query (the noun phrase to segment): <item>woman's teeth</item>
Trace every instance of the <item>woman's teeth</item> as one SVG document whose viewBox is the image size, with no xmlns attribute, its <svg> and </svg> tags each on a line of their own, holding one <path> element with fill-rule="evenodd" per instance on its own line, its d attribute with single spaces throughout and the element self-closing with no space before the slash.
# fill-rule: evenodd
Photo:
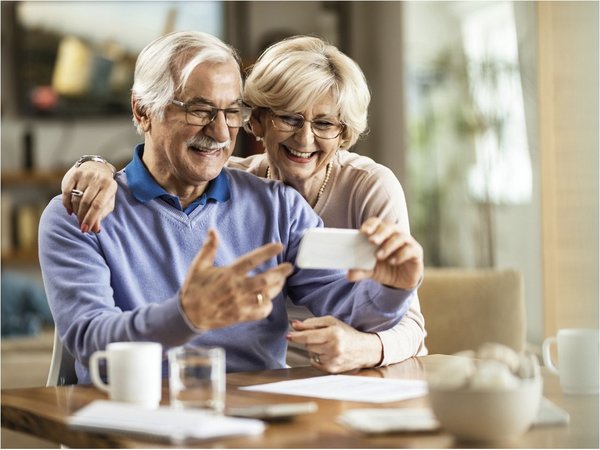
<svg viewBox="0 0 600 450">
<path fill-rule="evenodd" d="M 311 157 L 312 153 L 307 153 L 299 152 L 290 148 L 287 148 L 288 151 L 293 155 L 297 157 L 307 159 Z"/>
</svg>

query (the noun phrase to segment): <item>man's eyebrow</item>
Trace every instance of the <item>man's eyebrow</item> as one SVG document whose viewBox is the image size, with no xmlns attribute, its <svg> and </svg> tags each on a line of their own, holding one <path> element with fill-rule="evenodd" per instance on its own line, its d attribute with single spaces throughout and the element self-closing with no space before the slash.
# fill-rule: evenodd
<svg viewBox="0 0 600 450">
<path fill-rule="evenodd" d="M 209 106 L 216 107 L 215 103 L 209 99 L 202 97 L 194 97 L 187 102 L 187 103 L 191 105 L 198 104 L 203 104 Z M 231 106 L 238 105 L 242 103 L 243 101 L 241 97 L 228 104 Z"/>
</svg>

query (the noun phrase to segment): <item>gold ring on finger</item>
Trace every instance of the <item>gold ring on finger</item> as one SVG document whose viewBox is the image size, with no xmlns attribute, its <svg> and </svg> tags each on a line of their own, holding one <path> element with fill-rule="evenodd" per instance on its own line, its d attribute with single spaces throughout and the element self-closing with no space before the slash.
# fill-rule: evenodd
<svg viewBox="0 0 600 450">
<path fill-rule="evenodd" d="M 261 293 L 257 293 L 256 296 L 257 305 L 262 306 L 264 299 L 263 295 Z"/>
<path fill-rule="evenodd" d="M 317 364 L 321 364 L 321 361 L 319 355 L 315 353 L 313 353 L 312 356 L 313 361 Z"/>
<path fill-rule="evenodd" d="M 84 191 L 77 189 L 72 189 L 71 194 L 73 196 L 78 197 L 82 197 L 84 193 Z"/>
</svg>

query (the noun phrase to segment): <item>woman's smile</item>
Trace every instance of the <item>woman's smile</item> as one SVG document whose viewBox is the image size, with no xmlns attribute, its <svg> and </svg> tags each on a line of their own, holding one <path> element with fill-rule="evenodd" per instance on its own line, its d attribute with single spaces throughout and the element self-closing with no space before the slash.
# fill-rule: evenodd
<svg viewBox="0 0 600 450">
<path fill-rule="evenodd" d="M 293 149 L 283 144 L 281 144 L 288 159 L 294 162 L 301 163 L 307 163 L 316 157 L 319 152 L 318 151 L 310 152 L 304 152 Z"/>
</svg>

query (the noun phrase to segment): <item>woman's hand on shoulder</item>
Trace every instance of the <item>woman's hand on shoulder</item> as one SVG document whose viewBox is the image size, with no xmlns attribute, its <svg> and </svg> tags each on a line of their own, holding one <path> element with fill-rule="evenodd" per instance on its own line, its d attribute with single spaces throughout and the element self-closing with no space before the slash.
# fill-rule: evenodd
<svg viewBox="0 0 600 450">
<path fill-rule="evenodd" d="M 377 260 L 375 268 L 370 271 L 353 269 L 348 272 L 348 280 L 357 281 L 366 278 L 371 278 L 387 286 L 404 289 L 412 289 L 417 287 L 423 275 L 424 267 L 422 246 L 407 232 L 397 224 L 390 223 L 376 217 L 367 219 L 362 225 L 360 231 L 373 243 L 377 246 L 376 255 Z"/>
<path fill-rule="evenodd" d="M 99 162 L 89 161 L 78 167 L 72 167 L 64 176 L 61 185 L 63 205 L 69 214 L 75 213 L 77 217 L 82 232 L 91 232 L 98 233 L 101 229 L 100 223 L 114 209 L 117 184 L 113 177 L 112 171 L 108 165 Z M 73 195 L 73 190 L 81 192 L 81 196 Z"/>
</svg>

